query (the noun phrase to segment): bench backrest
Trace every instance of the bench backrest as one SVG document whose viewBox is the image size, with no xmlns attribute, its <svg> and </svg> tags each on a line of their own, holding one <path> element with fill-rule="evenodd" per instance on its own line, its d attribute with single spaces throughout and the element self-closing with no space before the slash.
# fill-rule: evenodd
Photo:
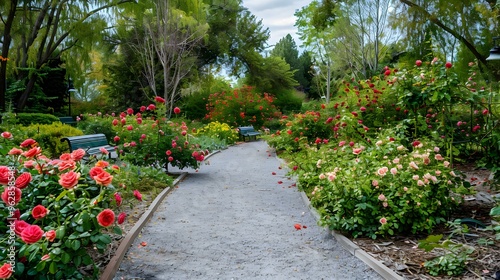
<svg viewBox="0 0 500 280">
<path fill-rule="evenodd" d="M 240 134 L 244 134 L 250 132 L 255 132 L 255 130 L 253 126 L 245 126 L 243 127 L 238 127 L 239 132 Z"/>
<path fill-rule="evenodd" d="M 74 117 L 67 116 L 69 117 L 59 117 L 59 120 L 63 123 L 69 123 L 74 122 L 76 121 L 72 118 Z"/>
<path fill-rule="evenodd" d="M 68 141 L 70 148 L 71 151 L 81 148 L 85 150 L 95 147 L 109 146 L 106 136 L 103 134 L 94 134 L 90 135 L 87 135 L 67 137 L 60 140 L 61 142 Z"/>
</svg>

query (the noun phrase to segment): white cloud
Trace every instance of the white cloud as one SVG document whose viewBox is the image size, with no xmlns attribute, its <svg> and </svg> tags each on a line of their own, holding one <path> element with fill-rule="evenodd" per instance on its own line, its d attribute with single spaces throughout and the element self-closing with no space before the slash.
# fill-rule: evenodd
<svg viewBox="0 0 500 280">
<path fill-rule="evenodd" d="M 296 19 L 294 15 L 295 11 L 307 5 L 312 1 L 308 0 L 243 0 L 243 6 L 247 7 L 250 12 L 255 15 L 258 19 L 262 19 L 262 23 L 265 28 L 269 28 L 270 32 L 270 37 L 268 43 L 269 45 L 273 45 L 288 34 L 290 34 L 294 39 L 297 45 L 300 46 L 302 42 L 298 39 L 297 28 L 294 26 Z"/>
</svg>

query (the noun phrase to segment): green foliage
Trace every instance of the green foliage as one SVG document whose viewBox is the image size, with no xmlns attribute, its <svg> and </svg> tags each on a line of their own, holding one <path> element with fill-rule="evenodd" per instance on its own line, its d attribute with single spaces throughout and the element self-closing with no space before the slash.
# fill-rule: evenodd
<svg viewBox="0 0 500 280">
<path fill-rule="evenodd" d="M 432 276 L 437 276 L 439 275 L 456 276 L 463 274 L 466 269 L 468 260 L 469 261 L 473 259 L 469 256 L 476 250 L 473 247 L 462 244 L 456 243 L 448 239 L 442 242 L 440 242 L 443 236 L 441 235 L 432 235 L 427 237 L 427 239 L 419 241 L 418 247 L 423 249 L 428 252 L 436 248 L 445 250 L 447 253 L 433 259 L 425 262 L 424 266 Z"/>
<path fill-rule="evenodd" d="M 25 127 L 21 127 L 21 132 L 24 136 L 24 138 L 31 138 L 37 141 L 41 147 L 49 157 L 55 157 L 65 152 L 69 152 L 69 148 L 66 142 L 61 142 L 60 139 L 65 137 L 72 136 L 77 136 L 85 134 L 80 130 L 76 128 L 69 125 L 63 124 L 59 122 L 55 122 L 55 123 L 47 125 L 32 125 Z"/>
<path fill-rule="evenodd" d="M 54 122 L 56 122 L 60 120 L 55 116 L 50 114 L 34 113 L 19 113 L 15 114 L 16 124 L 27 126 L 33 124 L 51 124 Z"/>
<path fill-rule="evenodd" d="M 216 121 L 228 124 L 235 127 L 239 126 L 252 125 L 257 129 L 265 125 L 265 122 L 274 118 L 280 117 L 280 113 L 276 108 L 273 102 L 275 99 L 270 95 L 266 93 L 262 95 L 254 92 L 251 87 L 245 87 L 240 89 L 236 89 L 231 92 L 221 92 L 210 95 L 208 104 L 209 112 L 207 115 L 207 119 L 211 121 Z"/>
<path fill-rule="evenodd" d="M 102 117 L 98 115 L 96 116 L 88 115 L 82 120 L 78 122 L 77 127 L 85 134 L 98 134 L 100 133 L 105 134 L 109 144 L 111 142 L 116 134 L 112 124 L 107 117 Z"/>
<path fill-rule="evenodd" d="M 283 90 L 278 90 L 274 92 L 275 100 L 274 99 L 274 104 L 278 109 L 284 113 L 291 112 L 296 112 L 300 110 L 304 97 L 299 95 L 299 94 L 296 90 L 292 89 L 287 89 L 289 90 L 281 89 Z"/>
<path fill-rule="evenodd" d="M 14 273 L 15 279 L 99 279 L 99 265 L 93 257 L 103 254 L 114 237 L 123 234 L 115 219 L 115 212 L 120 213 L 121 200 L 116 199 L 122 193 L 132 193 L 132 189 L 117 189 L 113 184 L 113 176 L 121 170 L 102 161 L 94 162 L 82 162 L 83 150 L 71 154 L 55 155 L 60 161 L 50 160 L 35 146 L 20 147 L 20 154 L 7 156 L 9 162 L 8 166 L 2 166 L 2 179 L 9 177 L 10 167 L 14 174 L 17 188 L 11 185 L 3 190 L 2 199 L 15 189 L 20 192 L 20 200 L 12 207 L 8 207 L 6 199 L 0 202 L 0 216 L 1 220 L 13 219 L 14 209 L 20 210 L 17 223 L 27 223 L 32 228 L 37 228 L 40 235 L 26 234 L 19 224 L 15 226 L 16 235 L 7 223 L 0 224 L 0 238 L 5 241 L 0 246 L 0 259 L 7 260 L 10 246 L 15 246 L 14 256 L 17 261 Z M 105 210 L 110 213 L 109 224 L 98 217 Z M 99 179 L 91 174 L 91 169 L 99 173 Z M 47 210 L 48 211 L 34 212 L 34 208 Z M 36 212 L 42 214 L 35 217 Z M 118 219 L 118 223 L 124 222 Z"/>
<path fill-rule="evenodd" d="M 296 70 L 291 70 L 289 65 L 282 58 L 273 56 L 263 58 L 256 54 L 252 58 L 252 63 L 249 67 L 247 76 L 245 78 L 246 84 L 254 86 L 258 91 L 272 93 L 276 92 L 283 89 L 291 89 L 299 84 L 297 82 L 294 78 L 294 74 Z"/>
</svg>

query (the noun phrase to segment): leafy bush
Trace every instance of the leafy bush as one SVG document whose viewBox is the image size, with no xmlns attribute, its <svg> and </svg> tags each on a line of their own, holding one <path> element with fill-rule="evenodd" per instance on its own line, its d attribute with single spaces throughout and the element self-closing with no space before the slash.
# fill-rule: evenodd
<svg viewBox="0 0 500 280">
<path fill-rule="evenodd" d="M 59 121 L 59 118 L 55 116 L 50 114 L 34 113 L 17 113 L 15 119 L 16 117 L 16 124 L 27 126 L 33 124 L 51 124 L 55 122 Z"/>
<path fill-rule="evenodd" d="M 0 219 L 11 223 L 0 223 L 0 238 L 5 241 L 0 246 L 0 258 L 3 272 L 12 269 L 14 279 L 98 279 L 99 268 L 93 256 L 103 253 L 112 240 L 112 235 L 121 235 L 119 224 L 125 220 L 126 214 L 120 211 L 122 200 L 120 194 L 113 185 L 113 177 L 120 169 L 102 160 L 83 163 L 81 160 L 86 153 L 82 148 L 69 154 L 62 154 L 57 161 L 47 158 L 34 140 L 28 139 L 10 152 L 8 166 L 0 166 L 0 183 L 4 185 L 0 207 Z M 134 195 L 137 199 L 142 200 L 140 192 L 134 190 Z M 125 189 L 120 192 L 133 192 Z M 120 213 L 116 219 L 116 213 Z"/>
<path fill-rule="evenodd" d="M 302 103 L 304 99 L 304 97 L 299 96 L 299 93 L 293 89 L 285 90 L 284 89 L 272 93 L 275 99 L 273 104 L 282 112 L 286 113 L 289 112 L 296 112 L 300 110 L 302 106 Z"/>
<path fill-rule="evenodd" d="M 410 150 L 401 144 L 393 131 L 385 131 L 374 140 L 375 144 L 341 141 L 334 144 L 323 145 L 319 149 L 308 150 L 306 154 L 307 162 L 300 164 L 299 184 L 311 190 L 311 202 L 322 214 L 322 222 L 330 228 L 351 234 L 355 237 L 364 236 L 375 238 L 380 235 L 391 235 L 408 232 L 417 233 L 431 231 L 435 225 L 445 222 L 448 215 L 461 201 L 460 194 L 466 192 L 468 185 L 452 170 L 449 162 L 439 153 L 439 149 L 427 143 L 414 142 Z M 310 180 L 311 176 L 319 179 Z"/>
<path fill-rule="evenodd" d="M 274 98 L 265 92 L 263 95 L 253 92 L 251 87 L 245 87 L 241 89 L 237 89 L 232 92 L 223 92 L 210 95 L 208 104 L 207 104 L 209 112 L 206 117 L 209 121 L 217 121 L 228 124 L 235 127 L 240 126 L 253 125 L 256 129 L 260 129 L 266 122 L 275 118 L 279 118 L 281 114 L 273 103 L 274 102 Z"/>
<path fill-rule="evenodd" d="M 50 157 L 55 157 L 65 152 L 69 152 L 69 148 L 66 142 L 62 143 L 59 139 L 70 136 L 77 136 L 85 134 L 80 130 L 76 128 L 69 125 L 63 124 L 59 122 L 55 122 L 51 124 L 41 125 L 32 125 L 25 127 L 20 127 L 21 132 L 24 138 L 32 138 L 36 140 L 39 144 L 41 148 L 45 151 L 46 155 Z"/>
<path fill-rule="evenodd" d="M 77 127 L 82 130 L 84 134 L 88 135 L 89 134 L 95 134 L 102 133 L 106 135 L 108 142 L 111 142 L 116 134 L 117 133 L 113 130 L 113 126 L 107 117 L 104 117 L 88 115 L 88 117 L 86 117 L 82 120 L 78 122 Z"/>
</svg>

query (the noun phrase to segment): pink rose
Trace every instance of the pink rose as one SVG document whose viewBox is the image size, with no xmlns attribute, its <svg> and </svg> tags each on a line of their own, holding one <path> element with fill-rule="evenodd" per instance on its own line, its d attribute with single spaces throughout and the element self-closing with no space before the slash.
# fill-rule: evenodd
<svg viewBox="0 0 500 280">
<path fill-rule="evenodd" d="M 142 195 L 138 190 L 134 190 L 133 193 L 134 197 L 140 201 L 142 201 Z"/>
<path fill-rule="evenodd" d="M 79 149 L 72 151 L 71 156 L 71 158 L 75 161 L 79 161 L 84 157 L 86 153 L 85 150 L 80 148 L 81 149 Z"/>
<path fill-rule="evenodd" d="M 118 219 L 116 220 L 118 220 L 118 224 L 122 224 L 125 220 L 126 216 L 126 214 L 127 213 L 123 212 L 118 215 Z"/>
<path fill-rule="evenodd" d="M 378 197 L 379 200 L 382 201 L 387 201 L 387 199 L 384 194 L 380 194 Z"/>
<path fill-rule="evenodd" d="M 36 220 L 44 218 L 47 215 L 48 211 L 43 205 L 38 205 L 33 208 L 32 213 L 33 218 L 37 219 Z"/>
<path fill-rule="evenodd" d="M 24 172 L 17 178 L 15 182 L 15 186 L 20 189 L 23 189 L 28 186 L 29 183 L 31 182 L 32 178 L 31 174 L 28 172 Z"/>
<path fill-rule="evenodd" d="M 15 269 L 14 268 L 10 263 L 6 262 L 0 268 L 0 279 L 7 279 L 11 277 Z"/>
<path fill-rule="evenodd" d="M 21 234 L 21 239 L 27 244 L 32 244 L 38 242 L 42 237 L 44 233 L 42 229 L 37 225 L 30 225 L 23 230 Z"/>
<path fill-rule="evenodd" d="M 69 172 L 61 174 L 60 177 L 59 181 L 58 181 L 61 186 L 67 189 L 71 189 L 78 184 L 78 181 L 80 177 L 80 173 L 74 172 L 73 170 L 69 171 Z"/>
<path fill-rule="evenodd" d="M 382 218 L 378 221 L 383 225 L 387 223 L 387 219 L 383 217 L 384 218 Z"/>
<path fill-rule="evenodd" d="M 56 237 L 56 233 L 55 230 L 50 230 L 45 233 L 45 235 L 46 239 L 50 242 L 53 242 L 54 241 Z"/>
</svg>

